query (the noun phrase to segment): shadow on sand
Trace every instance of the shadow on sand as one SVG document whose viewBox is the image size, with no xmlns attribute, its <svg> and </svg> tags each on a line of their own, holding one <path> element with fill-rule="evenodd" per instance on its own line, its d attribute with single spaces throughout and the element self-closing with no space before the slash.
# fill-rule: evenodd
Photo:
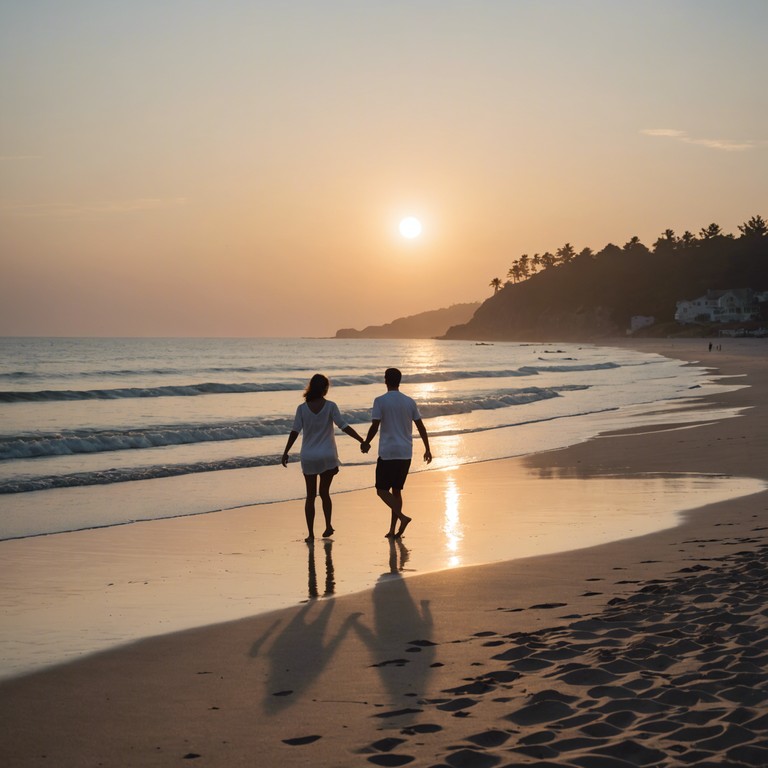
<svg viewBox="0 0 768 768">
<path fill-rule="evenodd" d="M 389 556 L 390 571 L 380 576 L 373 590 L 373 627 L 369 628 L 358 619 L 353 622 L 354 629 L 368 648 L 373 664 L 395 710 L 391 713 L 379 713 L 380 717 L 396 717 L 398 727 L 413 719 L 419 710 L 415 706 L 416 697 L 423 695 L 432 672 L 431 665 L 434 661 L 436 646 L 431 640 L 433 623 L 428 600 L 421 600 L 417 606 L 407 587 L 407 582 L 402 573 L 409 556 L 408 550 L 399 539 L 389 540 L 390 551 Z"/>
<path fill-rule="evenodd" d="M 265 713 L 275 713 L 290 707 L 321 673 L 335 653 L 357 617 L 354 613 L 344 621 L 334 636 L 328 641 L 326 636 L 335 604 L 333 599 L 319 601 L 314 542 L 308 542 L 308 588 L 309 600 L 278 633 L 264 654 L 261 650 L 278 630 L 283 620 L 278 619 L 252 644 L 249 654 L 252 658 L 267 655 L 269 669 L 263 705 Z M 323 541 L 325 564 L 325 587 L 322 598 L 333 598 L 335 581 L 331 541 Z"/>
<path fill-rule="evenodd" d="M 372 592 L 373 622 L 371 628 L 361 621 L 362 613 L 351 613 L 340 622 L 331 620 L 336 604 L 334 597 L 335 578 L 332 557 L 332 541 L 323 541 L 325 564 L 325 590 L 321 600 L 318 588 L 314 543 L 308 543 L 308 589 L 310 599 L 282 626 L 284 619 L 277 619 L 251 646 L 249 656 L 267 659 L 268 667 L 263 704 L 264 713 L 276 714 L 296 703 L 302 695 L 319 677 L 352 628 L 365 645 L 393 708 L 399 709 L 391 716 L 397 718 L 398 725 L 411 721 L 418 711 L 414 706 L 415 697 L 423 694 L 432 671 L 430 666 L 435 656 L 435 645 L 431 640 L 433 623 L 428 600 L 422 600 L 417 607 L 402 574 L 410 553 L 400 540 L 389 540 L 389 571 L 380 576 Z M 388 712 L 376 716 L 387 717 Z"/>
</svg>

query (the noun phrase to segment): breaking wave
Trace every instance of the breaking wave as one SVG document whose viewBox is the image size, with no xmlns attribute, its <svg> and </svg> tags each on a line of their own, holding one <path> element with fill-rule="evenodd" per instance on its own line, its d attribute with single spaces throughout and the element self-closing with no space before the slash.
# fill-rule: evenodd
<svg viewBox="0 0 768 768">
<path fill-rule="evenodd" d="M 218 441 L 249 439 L 289 433 L 293 423 L 292 416 L 215 424 L 193 424 L 130 429 L 102 430 L 93 429 L 71 430 L 54 433 L 38 433 L 0 438 L 0 460 L 25 459 L 40 457 L 98 453 L 134 449 L 142 449 Z M 539 388 L 533 387 L 499 392 L 492 395 L 463 400 L 432 400 L 419 405 L 423 418 L 461 414 L 479 410 L 492 410 L 530 403 L 559 396 L 560 392 L 587 388 L 578 384 L 555 388 Z M 344 410 L 343 416 L 350 424 L 370 422 L 370 409 Z"/>
<path fill-rule="evenodd" d="M 302 391 L 306 385 L 305 379 L 288 379 L 279 381 L 245 383 L 215 382 L 147 387 L 126 387 L 84 390 L 55 389 L 31 391 L 0 391 L 0 403 L 94 400 L 111 400 L 131 398 L 186 397 L 206 395 L 239 394 L 278 391 Z M 403 383 L 430 383 L 483 378 L 504 378 L 534 376 L 541 372 L 556 372 L 569 373 L 618 368 L 617 363 L 607 362 L 597 364 L 529 366 L 508 370 L 438 371 L 403 376 Z M 333 387 L 355 386 L 381 383 L 382 378 L 380 373 L 332 377 Z"/>
</svg>

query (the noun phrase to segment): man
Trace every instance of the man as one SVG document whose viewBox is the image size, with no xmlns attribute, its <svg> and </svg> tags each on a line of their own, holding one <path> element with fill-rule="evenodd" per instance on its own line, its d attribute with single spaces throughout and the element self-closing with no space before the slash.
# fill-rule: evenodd
<svg viewBox="0 0 768 768">
<path fill-rule="evenodd" d="M 402 492 L 410 467 L 412 455 L 412 424 L 415 424 L 425 448 L 424 459 L 428 465 L 432 459 L 428 435 L 414 400 L 399 391 L 402 374 L 397 368 L 388 368 L 385 373 L 386 394 L 375 398 L 372 411 L 372 423 L 366 438 L 361 445 L 361 451 L 366 454 L 370 449 L 370 443 L 380 429 L 379 452 L 376 469 L 376 486 L 377 494 L 391 510 L 391 522 L 387 537 L 399 539 L 412 519 L 402 513 Z"/>
</svg>

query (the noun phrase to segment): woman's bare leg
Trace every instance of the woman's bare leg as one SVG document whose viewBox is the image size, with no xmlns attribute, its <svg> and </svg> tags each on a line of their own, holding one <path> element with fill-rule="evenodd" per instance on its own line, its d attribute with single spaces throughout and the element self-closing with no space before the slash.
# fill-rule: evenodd
<svg viewBox="0 0 768 768">
<path fill-rule="evenodd" d="M 313 530 L 315 513 L 315 500 L 317 493 L 317 481 L 318 475 L 314 474 L 312 475 L 304 475 L 306 486 L 305 515 L 308 533 L 306 541 L 310 541 L 314 539 L 314 534 Z"/>
<path fill-rule="evenodd" d="M 331 523 L 332 513 L 332 502 L 330 494 L 330 487 L 334 477 L 337 472 L 333 470 L 324 473 L 320 475 L 319 492 L 321 499 L 326 528 L 323 533 L 323 537 L 328 537 L 335 533 Z"/>
</svg>

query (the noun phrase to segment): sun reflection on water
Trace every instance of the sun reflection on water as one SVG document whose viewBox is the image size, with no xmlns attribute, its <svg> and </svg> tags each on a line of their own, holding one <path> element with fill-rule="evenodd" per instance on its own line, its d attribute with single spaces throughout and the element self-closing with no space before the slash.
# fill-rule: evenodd
<svg viewBox="0 0 768 768">
<path fill-rule="evenodd" d="M 445 490 L 445 509 L 442 530 L 445 535 L 445 545 L 448 552 L 448 567 L 457 567 L 462 564 L 461 543 L 464 537 L 463 528 L 460 517 L 460 495 L 458 485 L 452 475 L 447 476 Z"/>
</svg>

